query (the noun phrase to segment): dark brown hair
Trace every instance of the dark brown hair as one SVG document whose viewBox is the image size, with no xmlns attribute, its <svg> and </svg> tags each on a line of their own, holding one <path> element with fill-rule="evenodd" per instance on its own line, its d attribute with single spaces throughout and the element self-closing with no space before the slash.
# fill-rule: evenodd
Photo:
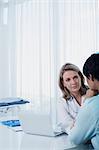
<svg viewBox="0 0 99 150">
<path fill-rule="evenodd" d="M 88 58 L 84 64 L 83 68 L 83 72 L 85 76 L 89 79 L 90 75 L 91 75 L 93 79 L 95 79 L 99 81 L 99 53 L 94 53 L 96 54 L 93 54 Z"/>
</svg>

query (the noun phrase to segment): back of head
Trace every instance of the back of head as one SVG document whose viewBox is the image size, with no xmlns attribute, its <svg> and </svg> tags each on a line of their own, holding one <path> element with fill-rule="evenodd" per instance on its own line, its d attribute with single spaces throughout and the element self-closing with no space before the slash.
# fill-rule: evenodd
<svg viewBox="0 0 99 150">
<path fill-rule="evenodd" d="M 94 78 L 99 81 L 99 53 L 96 54 L 93 54 L 88 58 L 84 64 L 83 68 L 83 72 L 86 77 L 89 78 L 91 74 L 92 78 Z"/>
</svg>

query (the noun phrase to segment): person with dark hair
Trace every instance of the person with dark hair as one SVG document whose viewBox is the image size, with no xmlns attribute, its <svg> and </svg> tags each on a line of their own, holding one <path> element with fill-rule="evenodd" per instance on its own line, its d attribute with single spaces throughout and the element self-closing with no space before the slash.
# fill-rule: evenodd
<svg viewBox="0 0 99 150">
<path fill-rule="evenodd" d="M 84 77 L 79 68 L 75 65 L 70 63 L 67 63 L 63 65 L 60 71 L 59 80 L 59 86 L 61 90 L 63 95 L 60 99 L 57 104 L 57 118 L 58 126 L 60 126 L 63 132 L 69 134 L 70 130 L 73 125 L 75 121 L 75 119 L 81 106 L 83 102 L 84 96 L 85 95 L 88 88 L 85 84 L 84 81 Z"/>
<path fill-rule="evenodd" d="M 93 148 L 97 150 L 99 149 L 99 54 L 92 54 L 85 62 L 83 68 L 83 72 L 86 77 L 87 82 L 91 90 L 97 93 L 96 95 L 86 99 L 83 105 L 79 111 L 78 116 L 77 114 L 76 120 L 73 127 L 70 132 L 69 137 L 70 140 L 76 144 L 89 143 L 87 142 L 91 141 Z"/>
</svg>

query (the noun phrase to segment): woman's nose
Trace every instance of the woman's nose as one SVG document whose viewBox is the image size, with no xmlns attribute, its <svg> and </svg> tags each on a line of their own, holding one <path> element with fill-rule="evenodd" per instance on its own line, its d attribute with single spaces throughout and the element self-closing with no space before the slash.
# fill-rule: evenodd
<svg viewBox="0 0 99 150">
<path fill-rule="evenodd" d="M 75 84 L 76 82 L 73 78 L 71 81 L 71 84 Z"/>
</svg>

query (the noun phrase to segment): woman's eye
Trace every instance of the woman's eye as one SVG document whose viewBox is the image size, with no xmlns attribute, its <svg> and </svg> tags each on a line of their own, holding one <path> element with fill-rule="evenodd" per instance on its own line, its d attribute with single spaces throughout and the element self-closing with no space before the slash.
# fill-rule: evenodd
<svg viewBox="0 0 99 150">
<path fill-rule="evenodd" d="M 74 79 L 78 79 L 78 76 L 75 76 Z"/>
<path fill-rule="evenodd" d="M 66 82 L 70 81 L 69 77 L 67 80 L 66 78 Z"/>
</svg>

